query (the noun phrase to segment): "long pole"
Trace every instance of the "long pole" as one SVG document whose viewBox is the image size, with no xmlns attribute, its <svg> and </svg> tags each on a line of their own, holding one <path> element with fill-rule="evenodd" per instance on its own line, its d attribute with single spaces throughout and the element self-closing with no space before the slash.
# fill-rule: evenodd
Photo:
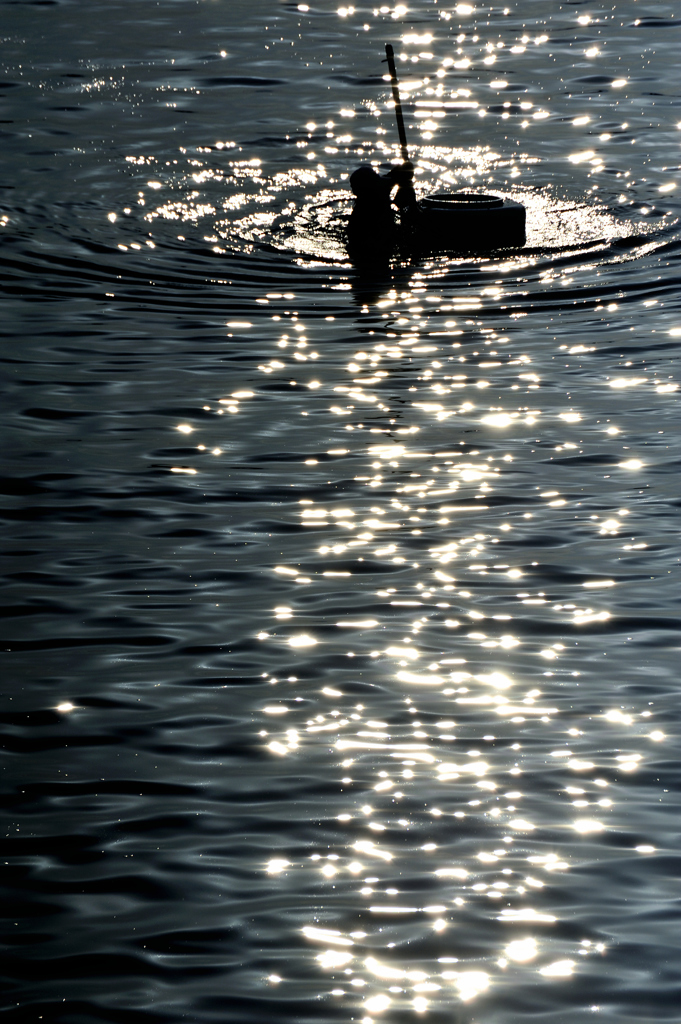
<svg viewBox="0 0 681 1024">
<path fill-rule="evenodd" d="M 394 59 L 394 52 L 391 44 L 386 44 L 386 53 L 388 66 L 391 78 L 392 93 L 395 105 L 395 109 L 402 159 L 406 164 L 409 160 L 406 135 L 403 118 L 401 102 L 397 77 Z"/>
</svg>

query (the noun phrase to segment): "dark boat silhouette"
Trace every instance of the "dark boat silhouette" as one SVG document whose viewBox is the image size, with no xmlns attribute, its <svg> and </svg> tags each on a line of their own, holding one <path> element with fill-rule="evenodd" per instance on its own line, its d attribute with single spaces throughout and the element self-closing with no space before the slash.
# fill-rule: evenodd
<svg viewBox="0 0 681 1024">
<path fill-rule="evenodd" d="M 514 200 L 490 194 L 469 192 L 438 193 L 424 197 L 418 204 L 420 215 L 417 222 L 416 233 L 421 243 L 437 249 L 454 249 L 462 251 L 481 251 L 505 248 L 518 248 L 525 244 L 526 211 L 522 204 Z"/>
</svg>

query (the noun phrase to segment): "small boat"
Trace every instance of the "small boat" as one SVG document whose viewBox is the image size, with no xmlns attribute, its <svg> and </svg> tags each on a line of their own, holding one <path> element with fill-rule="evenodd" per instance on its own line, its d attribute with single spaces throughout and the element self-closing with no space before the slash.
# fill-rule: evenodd
<svg viewBox="0 0 681 1024">
<path fill-rule="evenodd" d="M 439 250 L 476 251 L 488 251 L 497 249 L 522 247 L 525 243 L 526 210 L 522 204 L 514 200 L 490 194 L 467 192 L 438 193 L 424 197 L 418 204 L 420 215 L 417 221 L 417 235 L 420 243 Z"/>
</svg>

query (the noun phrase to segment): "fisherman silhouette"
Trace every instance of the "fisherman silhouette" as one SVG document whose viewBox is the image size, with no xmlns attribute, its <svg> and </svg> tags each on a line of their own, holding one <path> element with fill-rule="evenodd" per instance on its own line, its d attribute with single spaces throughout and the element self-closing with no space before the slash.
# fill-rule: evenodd
<svg viewBox="0 0 681 1024">
<path fill-rule="evenodd" d="M 444 192 L 427 195 L 417 202 L 413 187 L 414 168 L 408 157 L 408 149 L 392 45 L 385 45 L 403 163 L 380 176 L 371 165 L 360 166 L 349 178 L 356 201 L 347 228 L 347 247 L 351 260 L 363 273 L 384 270 L 395 249 L 408 256 L 427 253 L 464 252 L 490 252 L 506 248 L 519 248 L 525 245 L 526 208 L 516 200 L 492 194 L 468 192 Z"/>
<path fill-rule="evenodd" d="M 426 196 L 417 202 L 412 183 L 414 171 L 411 163 L 406 161 L 380 176 L 369 164 L 359 167 L 349 178 L 356 202 L 348 224 L 347 234 L 348 252 L 354 264 L 365 271 L 385 266 L 394 252 L 409 257 L 428 253 L 463 252 L 489 252 L 507 248 L 519 248 L 525 245 L 525 207 L 515 200 L 492 194 L 465 192 L 437 193 Z"/>
<path fill-rule="evenodd" d="M 369 165 L 361 165 L 350 177 L 350 184 L 355 197 L 354 208 L 348 224 L 348 250 L 354 261 L 364 263 L 387 257 L 394 249 L 399 239 L 413 232 L 419 213 L 412 182 L 414 170 L 411 162 L 393 167 L 387 174 L 380 175 Z M 399 212 L 399 230 L 395 215 L 395 211 Z M 391 194 L 397 185 L 397 193 L 391 199 Z"/>
</svg>

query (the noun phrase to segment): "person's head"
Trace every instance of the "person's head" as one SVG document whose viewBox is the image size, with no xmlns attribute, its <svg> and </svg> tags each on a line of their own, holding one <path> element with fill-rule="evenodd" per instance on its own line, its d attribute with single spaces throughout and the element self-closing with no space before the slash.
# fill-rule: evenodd
<svg viewBox="0 0 681 1024">
<path fill-rule="evenodd" d="M 359 199 L 366 199 L 375 202 L 387 201 L 394 183 L 379 176 L 371 166 L 363 165 L 350 175 L 350 185 L 355 196 Z"/>
</svg>

